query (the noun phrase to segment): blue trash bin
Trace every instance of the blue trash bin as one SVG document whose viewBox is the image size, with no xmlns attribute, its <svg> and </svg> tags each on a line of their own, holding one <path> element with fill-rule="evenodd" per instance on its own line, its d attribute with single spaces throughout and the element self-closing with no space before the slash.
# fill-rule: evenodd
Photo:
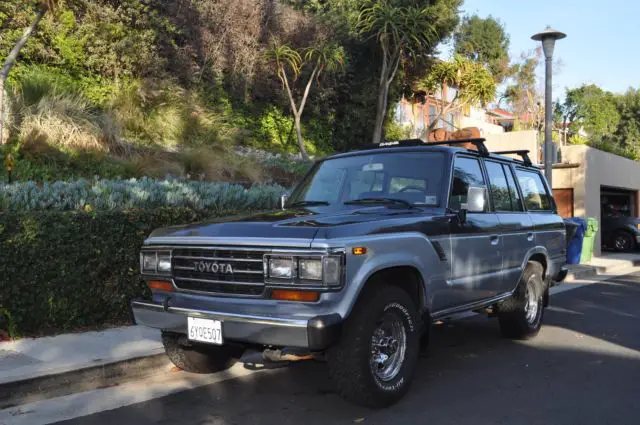
<svg viewBox="0 0 640 425">
<path fill-rule="evenodd" d="M 568 227 L 575 227 L 575 232 L 571 238 L 567 242 L 567 264 L 579 264 L 581 256 L 584 237 L 587 227 L 587 221 L 581 218 L 575 217 L 564 220 Z"/>
</svg>

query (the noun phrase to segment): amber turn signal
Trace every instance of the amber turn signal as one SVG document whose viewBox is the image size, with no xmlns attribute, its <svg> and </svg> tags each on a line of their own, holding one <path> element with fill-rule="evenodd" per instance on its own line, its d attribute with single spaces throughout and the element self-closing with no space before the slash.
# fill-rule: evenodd
<svg viewBox="0 0 640 425">
<path fill-rule="evenodd" d="M 367 248 L 365 247 L 355 247 L 352 249 L 352 253 L 355 255 L 365 255 L 367 252 Z"/>
<path fill-rule="evenodd" d="M 314 302 L 318 301 L 320 295 L 318 292 L 308 291 L 284 290 L 273 290 L 270 297 L 274 300 L 290 301 L 307 302 Z"/>
<path fill-rule="evenodd" d="M 165 281 L 157 281 L 153 280 L 155 281 L 149 281 L 147 282 L 147 286 L 152 290 L 162 291 L 169 292 L 173 292 L 174 288 L 171 282 Z"/>
</svg>

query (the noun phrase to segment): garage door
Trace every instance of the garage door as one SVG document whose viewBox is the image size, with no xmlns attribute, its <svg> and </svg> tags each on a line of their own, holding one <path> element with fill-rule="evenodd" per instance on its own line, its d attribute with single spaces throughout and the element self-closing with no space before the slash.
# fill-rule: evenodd
<svg viewBox="0 0 640 425">
<path fill-rule="evenodd" d="M 574 213 L 573 207 L 574 203 L 573 189 L 553 189 L 553 195 L 557 205 L 559 215 L 564 218 L 568 218 L 573 217 Z"/>
</svg>

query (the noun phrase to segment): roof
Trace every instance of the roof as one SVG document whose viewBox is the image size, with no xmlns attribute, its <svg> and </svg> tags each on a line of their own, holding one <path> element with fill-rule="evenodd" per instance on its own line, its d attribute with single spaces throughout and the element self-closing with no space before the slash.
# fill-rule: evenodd
<svg viewBox="0 0 640 425">
<path fill-rule="evenodd" d="M 510 112 L 500 108 L 495 108 L 487 111 L 488 114 L 496 116 L 503 119 L 508 119 L 510 120 L 515 119 L 515 115 Z"/>
</svg>

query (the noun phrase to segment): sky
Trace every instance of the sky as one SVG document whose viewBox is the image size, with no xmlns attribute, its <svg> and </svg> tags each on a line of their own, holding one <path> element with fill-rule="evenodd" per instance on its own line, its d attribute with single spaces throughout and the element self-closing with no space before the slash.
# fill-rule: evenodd
<svg viewBox="0 0 640 425">
<path fill-rule="evenodd" d="M 536 0 L 532 1 L 514 0 L 464 0 L 463 14 L 477 14 L 482 17 L 490 15 L 501 21 L 510 37 L 510 53 L 513 60 L 519 58 L 521 53 L 535 49 L 541 44 L 530 39 L 532 35 L 541 31 L 548 25 L 557 30 L 567 34 L 567 38 L 557 41 L 554 53 L 554 60 L 560 59 L 560 69 L 554 70 L 553 82 L 554 98 L 562 97 L 566 87 L 572 88 L 585 84 L 595 84 L 606 90 L 620 93 L 625 91 L 630 87 L 640 88 L 640 1 L 634 0 Z M 450 47 L 445 47 L 442 52 L 446 57 L 450 52 Z M 541 66 L 538 74 L 543 78 L 544 72 Z"/>
</svg>

